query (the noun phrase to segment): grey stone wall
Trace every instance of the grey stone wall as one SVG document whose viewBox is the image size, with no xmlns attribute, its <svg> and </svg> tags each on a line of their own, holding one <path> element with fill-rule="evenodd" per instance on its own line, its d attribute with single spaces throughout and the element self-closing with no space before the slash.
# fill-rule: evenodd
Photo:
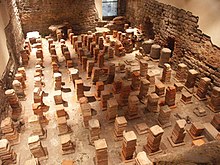
<svg viewBox="0 0 220 165">
<path fill-rule="evenodd" d="M 69 22 L 72 26 L 75 33 L 85 32 L 89 30 L 94 30 L 98 19 L 98 14 L 95 8 L 95 1 L 93 0 L 38 0 L 17 0 L 17 4 L 19 8 L 20 17 L 23 30 L 24 34 L 30 31 L 38 31 L 42 34 L 49 34 L 48 27 L 51 25 L 61 24 L 65 21 Z"/>
<path fill-rule="evenodd" d="M 155 35 L 155 41 L 159 44 L 164 47 L 168 47 L 168 39 L 171 38 L 175 41 L 175 45 L 173 55 L 171 59 L 171 63 L 173 68 L 175 69 L 178 63 L 184 62 L 190 69 L 193 68 L 199 71 L 200 73 L 199 77 L 203 77 L 206 76 L 212 78 L 212 82 L 211 89 L 213 85 L 220 86 L 220 49 L 216 46 L 212 44 L 210 37 L 203 33 L 199 28 L 198 22 L 199 18 L 188 11 L 174 7 L 173 6 L 161 3 L 155 0 L 127 0 L 126 9 L 126 16 L 132 25 L 136 26 L 142 23 L 144 27 L 148 27 L 149 21 L 153 24 L 153 29 L 143 29 L 146 31 L 153 30 Z"/>
</svg>

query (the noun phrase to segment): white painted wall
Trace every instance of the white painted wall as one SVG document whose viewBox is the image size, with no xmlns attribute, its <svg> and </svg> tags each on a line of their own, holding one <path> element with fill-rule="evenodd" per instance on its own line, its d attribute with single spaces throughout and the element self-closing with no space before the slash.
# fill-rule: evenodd
<svg viewBox="0 0 220 165">
<path fill-rule="evenodd" d="M 2 75 L 2 74 L 4 71 L 9 59 L 9 53 L 7 47 L 6 38 L 4 30 L 7 25 L 9 21 L 9 17 L 6 8 L 7 10 L 6 5 L 4 0 L 2 2 L 1 0 L 0 7 L 0 79 Z"/>
<path fill-rule="evenodd" d="M 220 15 L 219 17 L 220 11 L 220 0 L 157 0 L 163 3 L 169 4 L 175 6 L 179 8 L 182 8 L 188 11 L 191 11 L 194 15 L 199 16 L 199 27 L 203 32 L 211 37 L 212 41 L 215 45 L 220 46 Z"/>
<path fill-rule="evenodd" d="M 96 10 L 97 8 L 99 19 L 102 20 L 102 0 L 95 0 Z"/>
</svg>

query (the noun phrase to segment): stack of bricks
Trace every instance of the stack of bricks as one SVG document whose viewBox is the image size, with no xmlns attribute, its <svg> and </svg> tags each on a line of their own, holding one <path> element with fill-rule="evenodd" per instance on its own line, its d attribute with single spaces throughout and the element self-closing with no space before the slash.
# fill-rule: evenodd
<svg viewBox="0 0 220 165">
<path fill-rule="evenodd" d="M 35 115 L 39 115 L 39 120 L 42 125 L 47 125 L 48 124 L 48 120 L 47 119 L 44 115 L 44 112 L 48 111 L 49 107 L 44 104 L 38 103 L 33 103 L 32 105 L 32 109 Z"/>
<path fill-rule="evenodd" d="M 92 72 L 91 79 L 93 83 L 97 83 L 95 82 L 99 81 L 100 68 L 96 67 L 93 67 Z"/>
<path fill-rule="evenodd" d="M 140 76 L 142 77 L 146 77 L 146 76 L 148 72 L 148 64 L 146 60 L 141 59 L 140 62 Z"/>
<path fill-rule="evenodd" d="M 202 77 L 204 78 L 201 78 L 199 82 L 198 87 L 196 94 L 199 98 L 200 99 L 206 99 L 206 95 L 208 91 L 208 88 L 211 82 L 211 79 L 207 77 Z"/>
<path fill-rule="evenodd" d="M 21 73 L 17 73 L 16 75 L 15 73 L 15 80 L 19 80 L 17 81 L 21 82 L 23 90 L 24 89 L 26 88 L 25 79 Z"/>
<path fill-rule="evenodd" d="M 153 126 L 149 129 L 149 133 L 147 139 L 147 143 L 144 147 L 144 151 L 147 153 L 151 153 L 158 152 L 160 149 L 160 145 L 163 133 L 164 133 L 164 131 L 160 126 L 156 125 L 154 126 Z"/>
<path fill-rule="evenodd" d="M 19 143 L 19 135 L 15 127 L 11 118 L 9 117 L 5 118 L 3 121 L 2 119 L 1 126 L 1 130 L 3 135 L 2 138 L 7 139 L 10 143 L 12 145 L 17 143 L 18 141 Z"/>
<path fill-rule="evenodd" d="M 103 50 L 104 46 L 104 38 L 102 37 L 100 37 L 98 41 L 99 49 L 102 50 Z"/>
<path fill-rule="evenodd" d="M 171 50 L 167 48 L 163 48 L 161 51 L 161 57 L 160 55 L 159 65 L 157 66 L 161 67 L 164 67 L 164 64 L 169 62 L 171 55 Z"/>
<path fill-rule="evenodd" d="M 98 59 L 98 56 L 100 52 L 99 48 L 95 47 L 93 50 L 94 62 L 96 63 Z"/>
<path fill-rule="evenodd" d="M 114 48 L 110 46 L 108 48 L 108 58 L 113 58 L 114 56 Z"/>
<path fill-rule="evenodd" d="M 44 65 L 43 67 L 43 63 L 42 59 L 38 58 L 36 60 L 35 66 L 36 64 L 35 68 L 37 68 L 38 65 L 38 68 L 42 70 L 43 71 L 42 67 L 43 69 Z"/>
<path fill-rule="evenodd" d="M 55 44 L 50 44 L 49 50 L 50 54 L 53 54 L 51 55 L 56 54 L 56 51 Z"/>
<path fill-rule="evenodd" d="M 55 73 L 59 72 L 59 64 L 58 66 L 57 62 L 52 62 L 52 67 L 53 73 Z"/>
<path fill-rule="evenodd" d="M 176 91 L 176 88 L 173 86 L 168 86 L 166 89 L 165 100 L 165 104 L 167 104 L 169 106 L 175 106 Z"/>
<path fill-rule="evenodd" d="M 162 77 L 161 81 L 164 83 L 170 83 L 171 77 L 171 70 L 172 72 L 171 67 L 169 64 L 165 63 L 164 66 L 163 70 Z"/>
<path fill-rule="evenodd" d="M 37 76 L 42 77 L 43 75 L 43 70 L 41 65 L 37 65 L 36 64 L 35 69 L 36 67 L 34 77 L 39 77 Z"/>
<path fill-rule="evenodd" d="M 64 118 L 69 119 L 69 115 L 68 114 L 65 110 L 63 105 L 57 105 L 55 106 L 56 112 L 56 118 L 62 117 L 66 117 Z"/>
<path fill-rule="evenodd" d="M 95 119 L 91 119 L 90 121 L 89 119 L 89 132 L 90 130 L 89 135 L 89 140 L 91 144 L 94 144 L 94 141 L 99 139 L 100 137 L 101 130 L 99 120 Z"/>
<path fill-rule="evenodd" d="M 65 116 L 57 118 L 57 126 L 59 133 L 59 135 L 62 135 L 70 132 L 71 129 L 70 128 L 67 123 L 67 120 Z"/>
<path fill-rule="evenodd" d="M 82 59 L 82 67 L 83 71 L 86 71 L 87 67 L 87 60 L 88 60 L 86 56 L 83 56 Z"/>
<path fill-rule="evenodd" d="M 101 68 L 104 66 L 104 54 L 102 52 L 98 54 L 98 67 Z"/>
<path fill-rule="evenodd" d="M 53 44 L 53 40 L 54 39 L 50 38 L 48 40 L 48 47 L 50 50 L 51 44 Z"/>
<path fill-rule="evenodd" d="M 220 131 L 220 113 L 216 113 L 218 114 L 215 114 L 211 122 L 212 125 L 219 131 Z"/>
<path fill-rule="evenodd" d="M 57 53 L 55 48 L 51 48 L 50 51 L 52 62 L 56 62 L 57 63 L 58 62 L 58 58 Z"/>
<path fill-rule="evenodd" d="M 22 50 L 21 52 L 20 50 L 20 55 L 22 63 L 22 66 L 27 66 L 28 64 L 29 59 L 29 55 L 27 54 L 26 50 Z"/>
<path fill-rule="evenodd" d="M 145 54 L 149 54 L 151 52 L 151 48 L 154 43 L 154 40 L 150 39 L 148 40 L 143 42 L 142 46 L 144 50 Z"/>
<path fill-rule="evenodd" d="M 170 138 L 170 142 L 172 140 L 173 143 L 176 144 L 183 143 L 184 141 L 185 135 L 186 137 L 186 133 L 185 129 L 186 123 L 185 119 L 179 119 L 181 120 L 177 120 L 173 130 L 172 134 Z"/>
<path fill-rule="evenodd" d="M 109 45 L 104 45 L 103 50 L 100 51 L 104 54 L 107 54 L 108 52 L 108 47 L 112 45 L 111 44 Z"/>
<path fill-rule="evenodd" d="M 160 124 L 162 128 L 164 128 L 171 125 L 170 119 L 171 113 L 171 108 L 170 110 L 169 106 L 165 105 L 166 106 L 161 106 L 160 109 L 158 117 L 159 126 Z"/>
<path fill-rule="evenodd" d="M 134 90 L 138 90 L 140 86 L 140 73 L 138 71 L 134 71 L 132 74 L 132 81 L 131 88 Z"/>
<path fill-rule="evenodd" d="M 78 36 L 74 36 L 76 35 L 72 36 L 72 44 L 75 49 L 75 43 L 77 42 L 78 38 Z"/>
<path fill-rule="evenodd" d="M 10 164 L 15 164 L 19 163 L 17 161 L 17 155 L 14 151 L 10 143 L 7 139 L 1 139 L 0 142 L 0 158 L 3 164 L 9 165 Z"/>
<path fill-rule="evenodd" d="M 26 160 L 24 165 L 40 165 L 40 164 L 37 158 L 31 158 L 33 159 Z"/>
<path fill-rule="evenodd" d="M 62 74 L 60 73 L 54 73 L 54 80 L 55 90 L 61 90 L 62 84 Z"/>
<path fill-rule="evenodd" d="M 123 133 L 123 137 L 122 152 L 121 151 L 122 160 L 128 160 L 133 158 L 133 155 L 136 149 L 137 142 L 137 138 L 136 134 L 132 131 L 128 131 L 130 132 L 125 132 Z"/>
<path fill-rule="evenodd" d="M 87 44 L 88 35 L 86 34 L 83 35 L 83 39 L 82 42 L 83 40 L 83 44 L 86 48 Z"/>
<path fill-rule="evenodd" d="M 72 141 L 71 138 L 70 134 L 64 134 L 66 135 L 61 135 L 60 138 L 62 150 L 62 153 L 63 155 L 68 154 L 75 152 L 75 146 L 76 148 L 75 142 Z"/>
<path fill-rule="evenodd" d="M 22 76 L 24 79 L 24 80 L 28 79 L 26 77 L 26 72 L 24 67 L 19 67 L 17 73 L 23 74 L 22 75 Z"/>
<path fill-rule="evenodd" d="M 81 66 L 82 64 L 82 59 L 85 55 L 85 53 L 83 49 L 84 48 L 79 48 L 77 53 L 78 55 L 79 60 L 80 64 Z"/>
<path fill-rule="evenodd" d="M 115 74 L 115 64 L 113 63 L 109 63 L 108 68 L 108 75 L 107 82 L 110 84 L 114 82 Z"/>
<path fill-rule="evenodd" d="M 131 88 L 129 84 L 123 83 L 121 87 L 120 94 L 119 103 L 121 106 L 129 104 L 128 103 L 128 98 L 130 94 L 131 90 Z"/>
<path fill-rule="evenodd" d="M 155 84 L 155 93 L 159 96 L 163 96 L 165 92 L 165 85 L 162 83 L 159 83 Z"/>
<path fill-rule="evenodd" d="M 37 48 L 36 54 L 36 58 L 41 58 L 43 61 L 44 56 L 43 58 L 43 51 L 40 47 L 38 50 Z"/>
<path fill-rule="evenodd" d="M 175 78 L 180 82 L 184 82 L 186 80 L 187 76 L 187 65 L 183 64 L 185 63 L 182 63 L 178 64 L 178 65 Z"/>
<path fill-rule="evenodd" d="M 43 86 L 42 78 L 39 76 L 35 77 L 34 78 L 34 87 L 38 87 L 42 88 Z"/>
<path fill-rule="evenodd" d="M 72 160 L 63 160 L 61 165 L 76 165 L 74 161 Z"/>
<path fill-rule="evenodd" d="M 62 91 L 61 90 L 57 90 L 55 91 L 54 92 L 54 101 L 56 105 L 61 104 L 63 104 L 64 100 L 63 102 L 62 93 Z"/>
<path fill-rule="evenodd" d="M 87 38 L 87 49 L 90 50 L 90 46 L 93 41 L 93 36 L 91 35 L 90 34 Z"/>
<path fill-rule="evenodd" d="M 73 68 L 69 68 L 69 71 L 70 81 L 74 82 L 72 83 L 75 84 L 75 80 L 78 80 L 79 78 L 79 73 L 78 69 Z"/>
<path fill-rule="evenodd" d="M 41 88 L 37 87 L 35 87 L 33 91 L 33 96 L 34 96 L 33 100 L 34 98 L 34 103 L 40 103 L 42 106 L 43 102 L 43 92 Z"/>
<path fill-rule="evenodd" d="M 214 112 L 220 112 L 220 87 L 215 87 L 217 86 L 213 87 L 211 95 L 211 97 L 208 103 L 208 107 Z"/>
<path fill-rule="evenodd" d="M 36 136 L 30 136 L 28 139 L 28 145 L 31 152 L 34 157 L 34 158 L 38 158 L 47 157 L 48 154 L 47 149 L 46 147 L 43 147 L 41 142 L 39 136 L 35 135 Z"/>
<path fill-rule="evenodd" d="M 20 117 L 22 109 L 22 106 L 14 90 L 13 89 L 9 89 L 5 91 L 5 94 L 8 102 L 12 109 L 12 119 L 15 120 L 16 120 Z"/>
<path fill-rule="evenodd" d="M 95 149 L 96 150 L 95 163 L 97 165 L 108 165 L 108 153 L 107 144 L 105 139 L 101 139 L 94 141 Z"/>
<path fill-rule="evenodd" d="M 188 93 L 190 92 L 184 91 L 182 94 L 181 101 L 185 104 L 193 103 L 192 102 L 192 94 Z"/>
<path fill-rule="evenodd" d="M 106 90 L 102 90 L 104 91 L 101 91 L 101 102 L 100 103 L 102 110 L 106 110 L 107 106 L 107 101 L 110 97 L 110 92 Z"/>
<path fill-rule="evenodd" d="M 161 46 L 156 44 L 153 44 L 151 47 L 150 53 L 150 57 L 153 59 L 159 59 L 160 57 Z"/>
<path fill-rule="evenodd" d="M 81 110 L 83 118 L 84 127 L 87 128 L 88 128 L 89 124 L 89 120 L 92 119 L 91 106 L 89 103 L 85 103 L 80 105 L 81 106 Z"/>
<path fill-rule="evenodd" d="M 198 137 L 201 137 L 204 130 L 204 125 L 199 122 L 193 122 L 188 132 L 189 132 L 190 136 L 191 134 L 194 140 L 195 139 Z"/>
<path fill-rule="evenodd" d="M 186 87 L 189 88 L 189 89 L 194 87 L 198 74 L 198 72 L 196 70 L 192 69 L 191 69 L 188 71 L 187 80 L 185 84 Z"/>
<path fill-rule="evenodd" d="M 131 119 L 139 117 L 139 108 L 138 103 L 139 105 L 139 100 L 137 96 L 131 95 L 128 97 L 128 104 L 127 115 L 128 119 Z"/>
<path fill-rule="evenodd" d="M 77 79 L 79 80 L 75 80 L 75 91 L 77 99 L 78 100 L 83 97 L 84 97 L 84 89 L 83 80 L 81 79 Z"/>
<path fill-rule="evenodd" d="M 92 72 L 94 65 L 94 61 L 92 60 L 88 60 L 87 63 L 87 70 L 86 68 L 87 74 L 87 78 L 90 78 L 92 74 Z"/>
<path fill-rule="evenodd" d="M 75 41 L 75 48 L 74 46 L 76 53 L 80 47 L 81 49 L 82 47 L 82 41 Z"/>
<path fill-rule="evenodd" d="M 24 98 L 25 96 L 24 89 L 23 89 L 21 84 L 18 80 L 14 80 L 12 84 L 13 86 L 13 90 L 14 88 L 15 92 L 19 98 Z"/>
<path fill-rule="evenodd" d="M 93 41 L 90 45 L 90 53 L 91 57 L 94 57 L 94 48 L 96 47 L 96 43 L 94 42 Z"/>
<path fill-rule="evenodd" d="M 154 85 L 155 83 L 155 73 L 151 72 L 148 72 L 146 78 L 147 76 L 147 79 L 150 83 L 150 85 Z"/>
<path fill-rule="evenodd" d="M 134 165 L 153 165 L 153 162 L 150 160 L 149 159 L 146 153 L 147 152 L 142 151 L 143 152 L 139 152 L 137 155 L 135 159 L 135 163 L 137 163 Z"/>
<path fill-rule="evenodd" d="M 124 116 L 120 116 L 122 117 L 117 117 L 115 118 L 114 127 L 114 134 L 117 139 L 121 138 L 122 136 L 123 138 L 123 133 L 126 129 L 127 125 L 127 121 Z"/>
<path fill-rule="evenodd" d="M 158 112 L 158 107 L 159 97 L 156 93 L 152 93 L 148 96 L 147 109 L 148 111 L 153 112 Z"/>
<path fill-rule="evenodd" d="M 73 32 L 69 32 L 68 34 L 68 38 L 72 44 L 72 38 L 74 35 L 74 33 Z"/>
<path fill-rule="evenodd" d="M 147 96 L 150 84 L 150 82 L 145 78 L 141 78 L 140 83 L 141 81 L 140 86 L 140 91 L 138 97 L 140 100 L 144 100 Z"/>
<path fill-rule="evenodd" d="M 38 135 L 41 139 L 44 138 L 45 134 L 46 136 L 46 131 L 45 131 L 40 123 L 39 118 L 39 116 L 35 115 L 32 116 L 28 118 L 28 123 L 30 128 L 32 132 L 31 136 L 32 135 Z"/>
<path fill-rule="evenodd" d="M 112 99 L 107 100 L 107 117 L 106 115 L 107 120 L 110 120 L 115 119 L 115 118 L 117 114 L 118 108 L 118 104 L 116 99 L 114 98 L 110 98 Z"/>
<path fill-rule="evenodd" d="M 97 98 L 100 98 L 101 94 L 101 91 L 105 90 L 104 89 L 104 85 L 103 81 L 100 81 L 96 82 L 96 94 L 95 94 Z"/>
<path fill-rule="evenodd" d="M 123 82 L 121 78 L 117 79 L 113 82 L 113 91 L 115 94 L 119 94 L 121 90 L 122 86 L 122 82 Z"/>
</svg>

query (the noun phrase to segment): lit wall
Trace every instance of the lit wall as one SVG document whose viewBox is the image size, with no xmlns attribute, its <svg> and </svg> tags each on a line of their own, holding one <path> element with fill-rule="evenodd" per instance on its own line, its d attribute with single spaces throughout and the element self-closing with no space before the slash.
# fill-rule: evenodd
<svg viewBox="0 0 220 165">
<path fill-rule="evenodd" d="M 9 59 L 9 53 L 7 47 L 5 32 L 4 30 L 9 21 L 9 17 L 7 13 L 6 6 L 4 1 L 1 1 L 0 6 L 0 78 L 1 76 L 4 71 Z"/>
<path fill-rule="evenodd" d="M 95 4 L 98 14 L 99 19 L 102 20 L 102 0 L 95 0 Z"/>
<path fill-rule="evenodd" d="M 158 0 L 161 2 L 168 4 L 170 4 L 179 8 L 182 8 L 186 10 L 190 11 L 195 15 L 199 16 L 199 27 L 205 34 L 209 35 L 212 39 L 212 41 L 215 45 L 220 46 L 220 19 L 219 15 L 220 7 L 220 1 L 218 0 Z"/>
</svg>

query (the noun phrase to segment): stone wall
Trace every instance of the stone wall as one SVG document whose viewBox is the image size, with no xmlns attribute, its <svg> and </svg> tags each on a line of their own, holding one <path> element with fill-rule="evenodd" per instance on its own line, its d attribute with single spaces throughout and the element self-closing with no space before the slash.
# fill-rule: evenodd
<svg viewBox="0 0 220 165">
<path fill-rule="evenodd" d="M 95 7 L 95 0 L 40 0 L 17 0 L 17 4 L 18 4 L 21 21 L 22 26 L 24 34 L 30 31 L 38 31 L 42 34 L 49 34 L 48 27 L 51 25 L 61 24 L 66 21 L 71 24 L 75 33 L 85 32 L 89 30 L 95 30 L 96 23 L 98 20 L 98 15 L 97 11 Z"/>
<path fill-rule="evenodd" d="M 7 8 L 9 16 L 9 22 L 5 29 L 5 32 L 7 40 L 7 45 L 9 52 L 11 60 L 13 60 L 15 64 L 15 68 L 19 66 L 20 51 L 22 50 L 24 41 L 24 36 L 23 36 L 21 24 L 20 19 L 16 2 L 16 0 L 7 0 Z"/>
<path fill-rule="evenodd" d="M 174 69 L 176 68 L 177 64 L 183 62 L 187 64 L 188 68 L 194 68 L 200 72 L 200 77 L 206 76 L 212 78 L 212 82 L 211 89 L 213 85 L 220 86 L 220 49 L 216 46 L 212 44 L 210 37 L 203 33 L 199 28 L 198 22 L 199 18 L 188 11 L 174 7 L 173 6 L 161 3 L 155 0 L 127 0 L 126 9 L 126 16 L 133 26 L 136 26 L 142 23 L 144 27 L 147 34 L 153 30 L 156 43 L 160 44 L 163 47 L 170 47 L 169 42 L 174 40 L 174 48 L 173 55 L 171 59 L 171 63 Z M 153 25 L 152 29 L 149 29 L 149 24 Z"/>
<path fill-rule="evenodd" d="M 12 85 L 13 77 L 19 65 L 19 58 L 20 54 L 19 53 L 22 48 L 23 48 L 23 44 L 24 40 L 19 19 L 19 16 L 15 1 L 16 0 L 6 0 L 7 8 L 7 12 L 9 15 L 9 21 L 7 25 L 4 30 L 7 42 L 7 47 L 9 54 L 9 59 L 4 71 L 0 81 L 0 94 L 1 92 L 0 99 L 0 120 L 4 117 L 5 113 L 9 107 L 5 97 L 4 92 L 7 89 L 12 88 Z"/>
</svg>

